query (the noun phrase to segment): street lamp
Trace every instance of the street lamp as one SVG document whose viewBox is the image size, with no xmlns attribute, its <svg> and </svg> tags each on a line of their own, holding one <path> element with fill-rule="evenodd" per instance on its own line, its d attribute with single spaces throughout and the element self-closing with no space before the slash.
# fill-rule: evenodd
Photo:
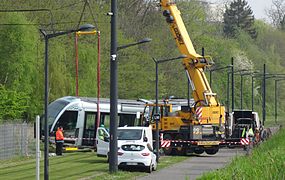
<svg viewBox="0 0 285 180">
<path fill-rule="evenodd" d="M 117 75 L 117 51 L 133 46 L 149 42 L 152 40 L 149 38 L 144 38 L 144 39 L 137 42 L 117 47 L 116 33 L 115 29 L 117 28 L 113 19 L 113 23 L 111 23 L 111 55 L 111 60 L 110 64 L 111 68 L 110 75 L 110 124 L 110 137 L 109 150 L 110 148 L 109 155 L 109 171 L 110 173 L 114 173 L 118 171 L 118 167 L 117 144 L 117 126 L 118 128 L 117 121 L 117 107 L 118 101 L 117 103 L 118 98 Z M 114 18 L 115 14 L 116 9 L 114 6 L 115 0 L 113 0 L 112 3 L 112 9 L 113 14 L 112 19 Z"/>
<path fill-rule="evenodd" d="M 158 122 L 160 118 L 160 115 L 158 113 L 158 64 L 170 61 L 186 58 L 188 56 L 184 55 L 180 55 L 180 56 L 172 58 L 164 59 L 157 60 L 156 58 L 152 58 L 155 64 L 156 74 L 156 91 L 155 95 L 156 101 L 156 107 L 155 112 L 156 114 L 154 115 L 156 124 L 156 132 L 155 137 L 156 145 L 155 143 L 156 155 L 156 160 L 158 163 L 159 157 L 159 135 Z"/>
<path fill-rule="evenodd" d="M 146 43 L 151 41 L 153 39 L 147 38 L 143 38 L 145 39 L 140 40 L 137 42 L 125 45 L 120 45 L 122 46 L 117 47 L 117 51 L 119 51 L 119 50 L 127 48 L 132 46 L 141 44 Z"/>
<path fill-rule="evenodd" d="M 44 120 L 45 124 L 44 129 L 45 136 L 44 141 L 45 142 L 44 147 L 44 179 L 47 180 L 48 180 L 48 164 L 49 166 L 48 157 L 49 152 L 48 145 L 48 138 L 49 134 L 48 125 L 48 99 L 49 95 L 48 90 L 49 87 L 48 86 L 49 81 L 48 76 L 48 43 L 49 39 L 59 36 L 63 35 L 68 34 L 79 31 L 83 31 L 90 30 L 95 28 L 93 25 L 89 24 L 85 24 L 78 29 L 65 31 L 64 32 L 60 32 L 49 34 L 44 30 L 42 29 L 40 29 L 40 31 L 44 37 L 45 43 L 45 97 L 44 101 L 45 107 Z"/>
</svg>

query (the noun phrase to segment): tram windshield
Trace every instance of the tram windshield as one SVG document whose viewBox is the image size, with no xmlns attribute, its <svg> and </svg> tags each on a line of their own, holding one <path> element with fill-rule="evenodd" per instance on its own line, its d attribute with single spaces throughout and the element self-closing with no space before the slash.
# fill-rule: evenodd
<svg viewBox="0 0 285 180">
<path fill-rule="evenodd" d="M 65 100 L 59 100 L 55 101 L 48 105 L 48 123 L 49 131 L 51 127 L 59 113 L 63 110 L 62 109 L 66 107 L 70 102 Z M 44 116 L 42 116 L 42 124 L 44 125 L 44 120 Z M 41 132 L 44 132 L 44 128 L 44 126 L 43 126 L 42 125 L 42 129 L 43 131 Z"/>
</svg>

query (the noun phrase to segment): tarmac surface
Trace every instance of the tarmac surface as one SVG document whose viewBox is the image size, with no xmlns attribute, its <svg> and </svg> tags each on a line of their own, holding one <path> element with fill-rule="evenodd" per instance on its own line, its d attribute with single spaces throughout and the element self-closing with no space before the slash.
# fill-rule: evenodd
<svg viewBox="0 0 285 180">
<path fill-rule="evenodd" d="M 193 180 L 202 175 L 203 173 L 211 171 L 225 167 L 234 157 L 242 155 L 245 155 L 245 151 L 241 148 L 231 149 L 224 148 L 226 149 L 220 149 L 218 153 L 214 155 L 208 155 L 204 153 L 202 155 L 198 156 L 189 156 L 189 159 L 166 168 L 151 173 L 143 177 L 135 178 L 138 180 L 183 180 L 187 179 L 188 180 Z"/>
</svg>

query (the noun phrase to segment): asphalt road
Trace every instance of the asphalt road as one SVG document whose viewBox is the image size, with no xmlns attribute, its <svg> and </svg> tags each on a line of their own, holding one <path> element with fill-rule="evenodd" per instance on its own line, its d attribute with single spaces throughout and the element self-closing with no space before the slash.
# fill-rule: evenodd
<svg viewBox="0 0 285 180">
<path fill-rule="evenodd" d="M 137 178 L 137 180 L 186 180 L 184 179 L 190 180 L 195 179 L 199 176 L 206 172 L 222 168 L 230 162 L 235 156 L 244 155 L 245 153 L 246 152 L 239 148 L 234 149 L 230 149 L 224 148 L 226 149 L 220 149 L 218 153 L 217 154 L 212 156 L 210 155 L 205 154 L 205 153 L 199 156 L 190 156 L 189 159 L 179 163 L 163 169 L 152 173 L 146 176 Z"/>
</svg>

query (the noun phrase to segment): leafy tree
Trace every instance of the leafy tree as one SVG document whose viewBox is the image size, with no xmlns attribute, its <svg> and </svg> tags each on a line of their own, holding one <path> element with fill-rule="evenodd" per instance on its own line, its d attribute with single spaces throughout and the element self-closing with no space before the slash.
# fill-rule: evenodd
<svg viewBox="0 0 285 180">
<path fill-rule="evenodd" d="M 254 17 L 252 13 L 253 13 L 251 9 L 245 0 L 236 0 L 230 3 L 230 7 L 226 6 L 226 10 L 224 14 L 224 32 L 226 36 L 231 37 L 235 37 L 238 29 L 241 29 L 247 32 L 252 38 L 256 38 L 257 37 L 257 33 L 254 27 L 253 28 L 254 22 Z"/>
</svg>

